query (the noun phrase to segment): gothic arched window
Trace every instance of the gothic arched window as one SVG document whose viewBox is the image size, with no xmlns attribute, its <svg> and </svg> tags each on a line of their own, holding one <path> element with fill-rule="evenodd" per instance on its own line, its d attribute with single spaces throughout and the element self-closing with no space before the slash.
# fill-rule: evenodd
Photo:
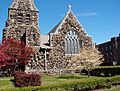
<svg viewBox="0 0 120 91">
<path fill-rule="evenodd" d="M 70 55 L 74 54 L 77 54 L 82 45 L 82 41 L 80 40 L 79 40 L 77 32 L 73 30 L 71 30 L 66 34 L 65 39 L 65 54 L 72 54 Z"/>
</svg>

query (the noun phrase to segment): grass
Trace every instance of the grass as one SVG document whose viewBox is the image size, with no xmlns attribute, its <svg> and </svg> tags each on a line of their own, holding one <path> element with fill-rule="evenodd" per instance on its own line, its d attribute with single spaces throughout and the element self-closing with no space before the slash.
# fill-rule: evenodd
<svg viewBox="0 0 120 91">
<path fill-rule="evenodd" d="M 51 76 L 47 75 L 43 76 L 41 80 L 42 80 L 42 85 L 45 86 L 43 85 L 47 85 L 54 84 L 52 85 L 56 84 L 59 84 L 60 83 L 72 81 L 80 79 L 79 80 L 85 79 L 88 80 L 89 78 L 85 75 L 81 75 L 77 74 L 73 75 L 69 74 L 67 74 L 63 76 Z M 0 91 L 5 91 L 9 89 L 13 89 L 16 88 L 14 82 L 14 78 L 12 77 L 7 77 L 3 78 L 0 78 Z"/>
<path fill-rule="evenodd" d="M 99 90 L 97 91 L 120 91 L 120 88 L 113 88 L 107 89 L 108 88 Z"/>
<path fill-rule="evenodd" d="M 87 78 L 87 76 L 86 75 L 82 75 L 76 74 L 74 75 L 68 74 L 61 76 L 51 76 L 45 75 L 47 76 L 42 77 L 42 85 L 53 84 L 58 84 L 63 82 L 76 80 L 81 79 Z"/>
<path fill-rule="evenodd" d="M 13 78 L 0 78 L 0 90 L 10 89 L 11 88 L 15 88 L 14 81 L 13 83 Z"/>
<path fill-rule="evenodd" d="M 53 84 L 59 84 L 60 83 L 74 81 L 79 79 L 80 80 L 90 80 L 91 78 L 95 79 L 93 78 L 98 78 L 98 77 L 87 77 L 86 75 L 82 75 L 76 74 L 74 75 L 68 74 L 61 76 L 51 76 L 47 75 L 43 76 L 41 80 L 42 80 L 42 86 L 46 86 L 51 84 L 55 85 Z M 0 78 L 0 91 L 9 91 L 9 89 L 13 89 L 16 88 L 14 84 L 14 80 L 13 77 L 9 77 L 5 78 Z M 120 91 L 120 88 L 113 88 L 109 89 L 103 89 L 99 91 Z M 104 77 L 100 77 L 99 78 L 103 78 Z"/>
<path fill-rule="evenodd" d="M 120 88 L 110 88 L 112 89 L 107 89 L 103 91 L 120 91 Z"/>
</svg>

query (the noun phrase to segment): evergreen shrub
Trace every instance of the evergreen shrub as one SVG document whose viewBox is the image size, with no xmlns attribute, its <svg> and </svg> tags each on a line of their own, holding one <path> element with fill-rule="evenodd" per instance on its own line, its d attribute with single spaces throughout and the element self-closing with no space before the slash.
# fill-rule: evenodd
<svg viewBox="0 0 120 91">
<path fill-rule="evenodd" d="M 80 80 L 68 81 L 67 83 L 67 81 L 63 83 L 55 84 L 50 84 L 39 86 L 32 87 L 16 88 L 12 89 L 12 88 L 5 91 L 89 91 L 95 89 L 101 88 L 105 88 L 105 87 L 109 88 L 113 85 L 115 85 L 120 84 L 120 76 L 115 76 L 113 77 L 98 77 L 92 78 L 94 77 L 90 77 L 87 79 Z"/>
<path fill-rule="evenodd" d="M 120 75 L 120 66 L 98 66 L 94 68 L 90 73 L 92 76 L 111 76 Z"/>
</svg>

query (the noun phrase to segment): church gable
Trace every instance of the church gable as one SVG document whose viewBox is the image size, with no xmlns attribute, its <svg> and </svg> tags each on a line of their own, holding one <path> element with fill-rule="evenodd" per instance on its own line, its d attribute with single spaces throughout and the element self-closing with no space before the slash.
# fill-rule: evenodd
<svg viewBox="0 0 120 91">
<path fill-rule="evenodd" d="M 61 52 L 65 52 L 62 54 L 74 54 L 78 53 L 79 49 L 83 46 L 92 46 L 92 40 L 90 36 L 88 36 L 88 35 L 84 30 L 80 23 L 75 16 L 72 11 L 69 5 L 69 10 L 66 15 L 64 19 L 49 33 L 50 35 L 50 42 L 51 46 L 55 47 L 55 48 L 59 47 L 61 50 Z"/>
<path fill-rule="evenodd" d="M 69 5 L 69 10 L 66 15 L 64 19 L 49 33 L 50 39 L 50 45 L 52 49 L 50 50 L 49 55 L 48 68 L 51 69 L 60 69 L 64 68 L 65 69 L 69 68 L 69 61 L 72 55 L 79 53 L 79 51 L 82 47 L 86 46 L 87 47 L 92 47 L 92 40 L 90 36 L 88 36 L 88 35 L 84 30 L 80 23 L 75 16 L 72 11 L 70 6 Z"/>
<path fill-rule="evenodd" d="M 87 33 L 85 33 L 83 28 L 79 21 L 73 13 L 71 9 L 71 7 L 69 4 L 69 9 L 66 15 L 63 20 L 59 23 L 57 23 L 59 24 L 55 26 L 49 33 L 49 34 L 54 33 L 55 34 L 59 33 L 63 30 L 65 30 L 64 32 L 68 32 L 66 30 L 71 30 L 69 29 L 72 28 L 77 28 L 78 32 L 80 29 L 80 33 L 81 31 L 85 34 Z M 65 29 L 65 28 L 66 28 L 67 29 Z"/>
</svg>

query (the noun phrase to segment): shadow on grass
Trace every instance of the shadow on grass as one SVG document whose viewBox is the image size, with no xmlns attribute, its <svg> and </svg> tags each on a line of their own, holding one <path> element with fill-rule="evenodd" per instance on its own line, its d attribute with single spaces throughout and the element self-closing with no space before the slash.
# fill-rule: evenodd
<svg viewBox="0 0 120 91">
<path fill-rule="evenodd" d="M 57 79 L 79 79 L 88 78 L 84 76 L 85 77 L 83 77 L 72 75 L 65 75 L 57 77 Z"/>
<path fill-rule="evenodd" d="M 16 86 L 15 81 L 14 79 L 9 80 L 12 82 L 14 86 Z"/>
<path fill-rule="evenodd" d="M 91 76 L 96 77 L 102 77 L 104 78 L 109 77 L 113 77 L 117 75 L 95 75 L 97 76 L 93 75 Z"/>
</svg>

